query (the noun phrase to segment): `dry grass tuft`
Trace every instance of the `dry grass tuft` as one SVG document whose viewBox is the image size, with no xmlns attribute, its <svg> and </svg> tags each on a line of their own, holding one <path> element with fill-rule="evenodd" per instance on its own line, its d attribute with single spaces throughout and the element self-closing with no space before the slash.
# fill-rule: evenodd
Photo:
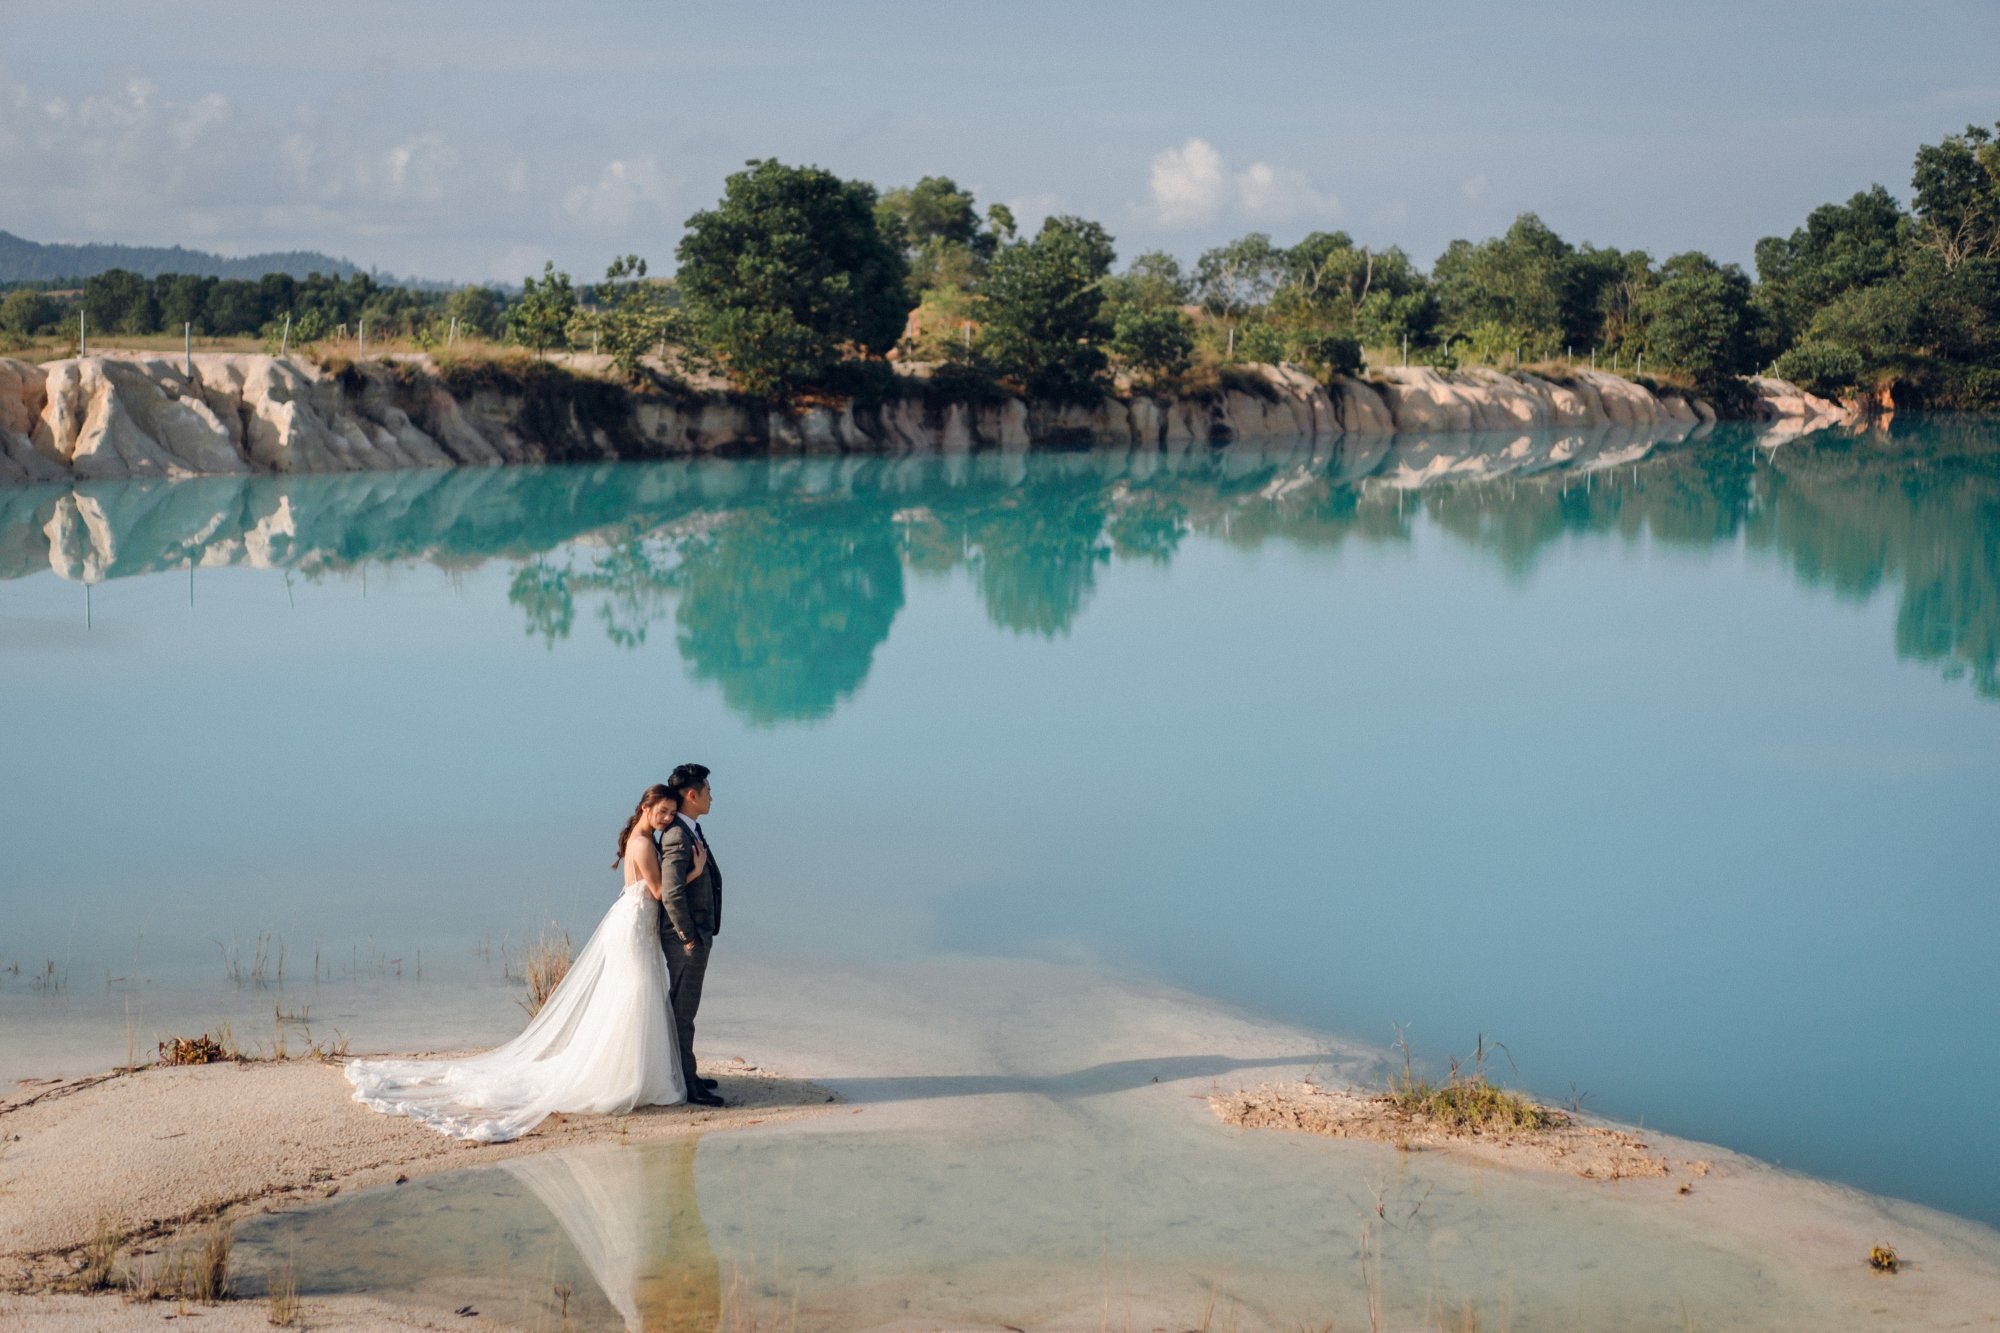
<svg viewBox="0 0 2000 1333">
<path fill-rule="evenodd" d="M 168 1300 L 217 1304 L 232 1295 L 228 1271 L 233 1241 L 232 1231 L 225 1221 L 218 1219 L 208 1226 L 193 1246 L 174 1250 L 149 1266 L 141 1257 L 135 1256 L 133 1266 L 127 1270 L 121 1283 L 125 1301 L 134 1303 Z"/>
<path fill-rule="evenodd" d="M 574 950 L 567 932 L 550 927 L 544 930 L 538 940 L 527 950 L 523 964 L 523 976 L 528 989 L 528 997 L 521 1002 L 531 1018 L 537 1013 L 567 973 L 574 959 Z"/>
<path fill-rule="evenodd" d="M 73 1282 L 78 1289 L 89 1292 L 104 1290 L 110 1287 L 113 1281 L 113 1268 L 119 1241 L 118 1230 L 109 1216 L 100 1216 L 97 1220 L 92 1236 L 82 1249 Z"/>
<path fill-rule="evenodd" d="M 204 1033 L 195 1038 L 171 1037 L 157 1044 L 158 1062 L 163 1065 L 175 1066 L 204 1064 L 222 1061 L 231 1058 L 231 1054 L 226 1048 L 224 1042 Z"/>
<path fill-rule="evenodd" d="M 298 1298 L 296 1268 L 288 1261 L 283 1267 L 273 1271 L 269 1279 L 267 1320 L 273 1327 L 292 1327 L 300 1320 L 300 1307 Z"/>
<path fill-rule="evenodd" d="M 230 1295 L 229 1266 L 234 1236 L 228 1224 L 219 1219 L 209 1226 L 190 1257 L 184 1294 L 190 1298 L 205 1303 L 216 1303 Z"/>
</svg>

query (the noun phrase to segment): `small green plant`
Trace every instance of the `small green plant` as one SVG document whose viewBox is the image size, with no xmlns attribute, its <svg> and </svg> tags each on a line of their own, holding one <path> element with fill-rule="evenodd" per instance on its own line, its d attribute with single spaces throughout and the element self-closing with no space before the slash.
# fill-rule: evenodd
<svg viewBox="0 0 2000 1333">
<path fill-rule="evenodd" d="M 1439 1083 L 1415 1074 L 1412 1054 L 1404 1034 L 1399 1030 L 1396 1044 L 1403 1056 L 1403 1070 L 1392 1079 L 1387 1101 L 1398 1109 L 1451 1127 L 1473 1131 L 1549 1129 L 1569 1123 L 1568 1115 L 1542 1107 L 1517 1094 L 1498 1087 L 1487 1078 L 1484 1068 L 1488 1050 L 1482 1034 L 1477 1038 L 1475 1055 L 1469 1068 L 1455 1058 L 1450 1061 L 1448 1077 Z"/>
</svg>

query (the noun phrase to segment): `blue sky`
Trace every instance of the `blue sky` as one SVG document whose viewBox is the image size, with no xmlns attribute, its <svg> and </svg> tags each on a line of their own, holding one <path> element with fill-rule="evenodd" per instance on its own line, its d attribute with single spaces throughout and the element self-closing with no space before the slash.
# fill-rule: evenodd
<svg viewBox="0 0 2000 1333">
<path fill-rule="evenodd" d="M 1904 197 L 1913 149 L 1967 124 L 2000 121 L 2000 5 L 1988 0 L 1621 3 L 1153 4 L 398 4 L 359 0 L 334 6 L 78 0 L 13 11 L 0 52 L 0 227 L 34 239 L 182 243 L 229 252 L 312 247 L 401 274 L 514 281 L 549 257 L 582 276 L 629 250 L 666 269 L 684 217 L 715 200 L 725 176 L 753 156 L 814 163 L 888 187 L 942 172 L 1031 221 L 1052 210 L 1096 217 L 1118 238 L 1121 258 L 1158 247 L 1186 256 L 1251 229 L 1288 241 L 1316 227 L 1342 227 L 1371 244 L 1401 244 L 1426 266 L 1452 237 L 1486 237 L 1530 209 L 1571 239 L 1668 253 L 1694 247 L 1747 264 L 1757 237 L 1793 228 L 1812 206 L 1879 182 Z"/>
</svg>

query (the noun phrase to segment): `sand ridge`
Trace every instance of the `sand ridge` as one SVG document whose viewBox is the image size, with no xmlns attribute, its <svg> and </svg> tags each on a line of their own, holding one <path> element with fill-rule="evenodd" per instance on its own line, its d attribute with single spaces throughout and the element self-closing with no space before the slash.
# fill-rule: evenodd
<svg viewBox="0 0 2000 1333">
<path fill-rule="evenodd" d="M 1300 1082 L 1268 1084 L 1209 1097 L 1209 1104 L 1225 1123 L 1248 1128 L 1269 1128 L 1390 1144 L 1406 1150 L 1444 1149 L 1512 1166 L 1563 1172 L 1588 1179 L 1662 1178 L 1677 1172 L 1684 1178 L 1707 1177 L 1713 1164 L 1708 1159 L 1670 1158 L 1651 1142 L 1623 1129 L 1590 1124 L 1573 1115 L 1560 1115 L 1560 1123 L 1541 1128 L 1483 1131 L 1452 1126 L 1402 1110 L 1385 1096 Z"/>
</svg>

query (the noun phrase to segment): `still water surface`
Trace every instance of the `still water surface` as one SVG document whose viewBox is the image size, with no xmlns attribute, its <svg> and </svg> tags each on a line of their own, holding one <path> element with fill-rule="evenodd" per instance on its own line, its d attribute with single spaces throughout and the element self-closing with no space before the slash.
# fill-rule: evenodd
<svg viewBox="0 0 2000 1333">
<path fill-rule="evenodd" d="M 587 932 L 612 888 L 612 838 L 639 789 L 685 757 L 716 769 L 712 834 L 729 876 L 728 949 L 856 964 L 964 955 L 1041 956 L 1154 979 L 1314 1028 L 1386 1044 L 1396 1023 L 1433 1060 L 1497 1038 L 1537 1093 L 1999 1224 L 2000 982 L 2000 425 L 1950 420 L 1771 444 L 1738 427 L 1681 443 L 1642 436 L 1353 440 L 1179 453 L 782 460 L 143 483 L 0 492 L 0 970 L 0 1072 L 11 1077 L 122 1061 L 131 1012 L 140 1044 L 233 1013 L 242 1029 L 304 1004 L 365 1046 L 487 1040 L 513 1026 L 502 958 L 548 917 Z"/>
</svg>

